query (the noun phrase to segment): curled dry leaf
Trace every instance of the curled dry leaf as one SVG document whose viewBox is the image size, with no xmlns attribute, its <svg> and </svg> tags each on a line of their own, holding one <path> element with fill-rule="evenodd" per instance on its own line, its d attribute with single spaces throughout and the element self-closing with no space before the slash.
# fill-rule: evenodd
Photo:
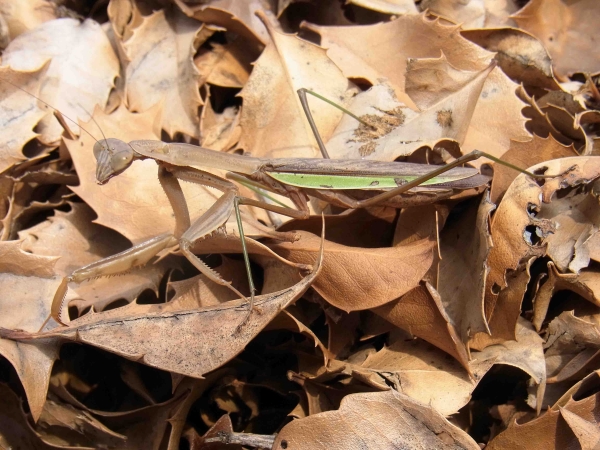
<svg viewBox="0 0 600 450">
<path fill-rule="evenodd" d="M 552 296 L 558 291 L 568 290 L 576 293 L 594 305 L 600 306 L 600 274 L 595 270 L 583 270 L 577 274 L 571 273 L 561 274 L 553 262 L 548 262 L 548 278 L 540 288 L 536 294 L 534 301 L 534 306 L 532 322 L 538 331 L 542 328 L 543 323 L 546 317 Z"/>
<path fill-rule="evenodd" d="M 466 30 L 461 33 L 464 37 L 492 52 L 497 52 L 495 59 L 501 68 L 511 79 L 520 81 L 527 87 L 541 88 L 551 90 L 560 90 L 561 88 L 553 73 L 552 66 L 552 61 L 545 47 L 536 37 L 522 30 L 511 28 Z"/>
<path fill-rule="evenodd" d="M 45 82 L 38 96 L 76 122 L 69 122 L 69 126 L 76 134 L 80 134 L 78 120 L 89 120 L 89 115 L 96 105 L 105 105 L 113 85 L 113 80 L 119 75 L 119 66 L 117 58 L 107 37 L 98 23 L 88 19 L 81 24 L 78 20 L 65 18 L 46 22 L 27 33 L 22 34 L 12 41 L 3 54 L 2 64 L 17 70 L 30 71 L 38 69 L 51 60 L 45 76 Z M 40 139 L 43 143 L 53 143 L 60 139 L 63 129 L 53 115 L 44 121 Z"/>
<path fill-rule="evenodd" d="M 583 0 L 575 2 L 565 2 L 561 0 L 532 0 L 513 17 L 519 26 L 539 38 L 548 50 L 553 59 L 556 72 L 559 77 L 565 77 L 575 72 L 597 72 L 600 68 L 600 49 L 595 41 L 595 22 L 593 18 L 600 13 L 600 4 L 593 0 Z"/>
<path fill-rule="evenodd" d="M 293 421 L 282 429 L 277 436 L 273 449 L 308 449 L 353 448 L 360 444 L 365 448 L 408 447 L 416 449 L 465 449 L 476 450 L 480 447 L 465 433 L 451 424 L 431 407 L 427 406 L 393 390 L 384 392 L 347 395 L 343 400 L 338 411 L 329 411 Z"/>
<path fill-rule="evenodd" d="M 387 79 L 399 100 L 410 107 L 411 103 L 405 94 L 405 76 L 408 58 L 439 58 L 441 51 L 453 66 L 461 70 L 474 71 L 484 70 L 489 64 L 493 55 L 465 39 L 460 34 L 460 27 L 455 25 L 446 25 L 437 19 L 432 19 L 425 14 L 419 15 L 403 15 L 390 22 L 364 26 L 333 27 L 310 25 L 303 25 L 321 36 L 321 45 L 328 49 L 327 54 L 342 71 L 346 78 L 365 79 L 374 85 L 379 84 L 382 78 Z M 389 48 L 394 48 L 394 58 L 389 57 Z"/>
<path fill-rule="evenodd" d="M 500 68 L 496 67 L 486 79 L 474 109 L 462 147 L 464 154 L 476 149 L 484 151 L 500 158 L 510 147 L 512 140 L 527 140 L 532 137 L 526 128 L 526 120 L 521 113 L 524 104 L 519 98 L 516 93 L 519 86 L 508 78 Z M 480 166 L 485 159 L 473 161 L 473 166 Z"/>
<path fill-rule="evenodd" d="M 214 150 L 225 151 L 234 147 L 240 139 L 241 133 L 241 128 L 239 123 L 241 111 L 237 108 L 233 107 L 226 108 L 222 113 L 216 113 L 213 109 L 211 104 L 208 100 L 203 108 L 200 123 L 200 134 L 201 136 L 200 143 L 202 147 L 209 148 Z"/>
<path fill-rule="evenodd" d="M 572 399 L 559 410 L 549 410 L 538 418 L 526 423 L 519 424 L 516 420 L 512 420 L 508 428 L 490 441 L 486 449 L 495 450 L 513 449 L 518 450 L 539 450 L 551 448 L 581 448 L 591 450 L 598 445 L 600 438 L 598 434 L 597 405 L 600 398 L 600 394 L 596 394 L 577 401 Z M 593 433 L 586 433 L 585 431 L 595 429 Z M 568 430 L 564 430 L 565 422 Z"/>
<path fill-rule="evenodd" d="M 211 43 L 211 50 L 201 49 L 199 55 L 194 58 L 194 63 L 202 75 L 202 77 L 207 83 L 218 86 L 234 88 L 242 88 L 246 83 L 252 69 L 251 64 L 253 62 L 252 55 L 248 52 L 241 38 L 236 39 L 224 45 Z"/>
<path fill-rule="evenodd" d="M 51 400 L 47 400 L 39 420 L 36 425 L 36 429 L 43 440 L 49 443 L 53 443 L 58 446 L 67 442 L 72 446 L 77 446 L 93 448 L 99 446 L 118 447 L 126 441 L 127 437 L 111 430 L 87 411 L 79 409 L 71 405 Z"/>
<path fill-rule="evenodd" d="M 4 1 L 0 2 L 0 12 L 8 27 L 10 40 L 14 39 L 21 34 L 35 28 L 45 22 L 56 19 L 56 5 L 48 0 L 14 0 L 12 1 Z"/>
<path fill-rule="evenodd" d="M 199 92 L 200 74 L 193 62 L 193 55 L 196 50 L 194 43 L 197 34 L 201 28 L 198 22 L 188 18 L 181 13 L 176 11 L 168 15 L 162 9 L 144 19 L 128 41 L 124 45 L 129 61 L 126 72 L 125 100 L 131 110 L 138 111 L 146 111 L 160 103 L 163 113 L 160 126 L 172 137 L 179 132 L 192 137 L 198 137 L 198 107 L 203 104 Z"/>
<path fill-rule="evenodd" d="M 29 72 L 21 72 L 13 70 L 9 67 L 0 67 L 0 97 L 2 101 L 0 105 L 0 172 L 4 172 L 13 165 L 25 160 L 22 151 L 23 146 L 37 135 L 33 129 L 42 118 L 47 114 L 43 109 L 39 108 L 37 99 L 28 93 L 39 95 L 40 85 L 46 71 L 46 66 Z M 7 82 L 13 83 L 24 90 L 19 89 Z"/>
<path fill-rule="evenodd" d="M 581 378 L 597 367 L 599 357 L 600 339 L 600 327 L 598 314 L 580 317 L 576 316 L 573 311 L 565 311 L 549 323 L 547 331 L 547 341 L 545 345 L 546 351 L 545 355 L 549 378 L 547 383 L 558 383 L 568 380 L 576 380 Z"/>
<path fill-rule="evenodd" d="M 553 211 L 552 198 L 559 189 L 581 186 L 591 183 L 600 176 L 600 157 L 573 157 L 550 161 L 529 168 L 534 171 L 538 168 L 547 168 L 546 174 L 563 174 L 547 181 L 541 186 L 523 174 L 519 175 L 508 189 L 494 217 L 492 224 L 492 237 L 494 244 L 489 257 L 490 272 L 486 284 L 486 314 L 488 320 L 501 309 L 510 308 L 511 312 L 504 310 L 499 315 L 503 317 L 513 317 L 515 322 L 520 312 L 520 301 L 503 304 L 498 304 L 499 294 L 507 287 L 507 274 L 516 270 L 532 258 L 539 258 L 551 250 L 550 241 L 560 242 L 561 252 L 567 251 L 573 258 L 576 240 L 570 241 L 571 230 L 557 227 L 556 217 L 547 214 L 543 211 Z M 513 325 L 507 322 L 502 327 L 509 333 L 500 335 L 490 322 L 490 327 L 494 336 L 512 340 L 515 336 L 510 331 Z"/>
<path fill-rule="evenodd" d="M 257 61 L 247 82 L 240 94 L 244 105 L 241 116 L 242 137 L 239 146 L 255 156 L 268 157 L 316 157 L 320 155 L 316 142 L 303 111 L 296 91 L 301 88 L 317 91 L 322 96 L 343 103 L 348 91 L 352 86 L 326 54 L 324 49 L 301 39 L 296 36 L 277 32 L 269 26 L 270 41 Z M 311 111 L 321 135 L 326 142 L 344 113 L 317 99 L 310 98 Z"/>
<path fill-rule="evenodd" d="M 33 255 L 22 250 L 18 241 L 0 242 L 0 288 L 3 294 L 0 298 L 0 327 L 22 329 L 30 333 L 36 333 L 49 316 L 52 298 L 60 282 L 60 277 L 54 277 L 54 268 L 57 258 Z M 45 400 L 52 366 L 58 355 L 59 342 L 41 342 L 37 345 L 0 338 L 0 353 L 13 366 L 26 393 L 32 416 L 35 420 L 40 416 Z"/>
<path fill-rule="evenodd" d="M 431 13 L 436 14 L 460 24 L 466 29 L 479 28 L 489 28 L 513 26 L 514 23 L 509 16 L 518 10 L 517 3 L 515 0 L 498 1 L 492 0 L 472 0 L 468 2 L 457 2 L 453 0 L 423 0 L 420 4 L 421 10 L 428 9 Z"/>
<path fill-rule="evenodd" d="M 511 141 L 510 149 L 502 156 L 503 160 L 518 167 L 530 167 L 538 163 L 550 160 L 573 156 L 579 156 L 572 146 L 566 146 L 558 142 L 550 135 L 545 138 L 534 135 L 532 139 L 524 142 L 520 141 Z M 497 204 L 515 178 L 519 174 L 515 170 L 499 164 L 494 165 L 494 176 L 492 180 L 491 195 L 491 201 Z"/>
<path fill-rule="evenodd" d="M 0 434 L 2 437 L 0 441 L 5 448 L 25 448 L 35 450 L 53 450 L 64 449 L 64 446 L 57 446 L 49 444 L 41 440 L 39 434 L 33 429 L 17 395 L 3 382 L 0 386 L 0 408 L 3 412 L 0 416 Z"/>
<path fill-rule="evenodd" d="M 354 311 L 368 309 L 391 302 L 417 286 L 424 274 L 428 271 L 433 259 L 433 243 L 426 238 L 412 244 L 393 248 L 366 248 L 350 247 L 325 240 L 325 254 L 323 268 L 313 287 L 326 301 L 345 311 Z M 296 263 L 313 264 L 319 251 L 320 240 L 318 236 L 300 230 L 301 239 L 293 243 L 282 242 L 270 245 L 273 250 L 285 258 Z"/>
<path fill-rule="evenodd" d="M 221 26 L 228 30 L 241 36 L 252 45 L 266 44 L 269 40 L 269 35 L 263 22 L 256 16 L 255 12 L 260 11 L 274 18 L 271 9 L 271 2 L 267 0 L 249 0 L 240 2 L 236 0 L 220 0 L 212 1 L 208 4 L 200 4 L 192 0 L 175 0 L 175 2 L 185 14 L 202 22 L 208 23 Z"/>
<path fill-rule="evenodd" d="M 282 310 L 302 295 L 315 279 L 321 266 L 323 255 L 322 246 L 313 271 L 298 283 L 290 288 L 268 295 L 256 296 L 254 304 L 256 309 L 245 322 L 248 304 L 247 300 L 238 300 L 215 306 L 176 312 L 162 312 L 162 305 L 143 305 L 131 304 L 125 307 L 105 312 L 88 315 L 71 322 L 69 327 L 59 327 L 46 332 L 34 334 L 23 331 L 3 330 L 3 336 L 11 339 L 26 340 L 28 345 L 49 345 L 68 340 L 89 344 L 151 366 L 188 376 L 200 378 L 206 373 L 219 367 L 234 357 Z M 16 345 L 21 343 L 11 342 Z"/>
<path fill-rule="evenodd" d="M 463 343 L 467 342 L 469 337 L 479 332 L 489 332 L 484 310 L 484 302 L 485 284 L 489 267 L 487 261 L 492 244 L 489 228 L 490 215 L 496 206 L 490 202 L 487 190 L 482 197 L 469 200 L 459 207 L 459 214 L 451 215 L 440 234 L 440 246 L 441 260 L 439 268 L 439 279 L 438 290 L 446 311 L 452 322 L 456 327 Z"/>
<path fill-rule="evenodd" d="M 468 357 L 467 350 L 450 318 L 446 312 L 439 295 L 432 286 L 426 283 L 424 287 L 420 286 L 412 290 L 397 300 L 388 303 L 374 309 L 374 312 L 399 328 L 407 331 L 413 335 L 419 337 L 432 344 L 454 357 L 468 372 Z"/>
<path fill-rule="evenodd" d="M 335 361 L 330 365 L 332 370 L 344 366 L 343 373 L 347 373 L 363 381 L 370 380 L 372 385 L 387 390 L 391 381 L 405 394 L 425 404 L 429 404 L 441 414 L 448 416 L 456 413 L 470 401 L 472 393 L 487 372 L 496 364 L 509 365 L 518 368 L 531 376 L 533 383 L 539 388 L 538 399 L 543 395 L 546 376 L 542 340 L 527 322 L 522 320 L 518 323 L 517 341 L 504 342 L 500 345 L 493 345 L 480 352 L 474 352 L 467 366 L 468 372 L 458 361 L 444 358 L 440 350 L 425 342 L 411 338 L 405 334 L 397 331 L 391 335 L 389 346 L 369 355 L 365 360 L 351 365 L 348 361 Z"/>
</svg>

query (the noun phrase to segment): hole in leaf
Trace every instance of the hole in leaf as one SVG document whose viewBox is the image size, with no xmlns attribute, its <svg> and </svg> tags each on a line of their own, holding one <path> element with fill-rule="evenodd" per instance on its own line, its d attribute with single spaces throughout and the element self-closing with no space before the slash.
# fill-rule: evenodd
<svg viewBox="0 0 600 450">
<path fill-rule="evenodd" d="M 494 283 L 491 289 L 492 293 L 495 295 L 499 295 L 499 294 L 501 290 L 501 286 L 496 283 Z"/>
<path fill-rule="evenodd" d="M 538 246 L 541 244 L 542 238 L 540 229 L 534 225 L 530 225 L 525 228 L 523 235 L 524 240 L 531 246 Z"/>
</svg>

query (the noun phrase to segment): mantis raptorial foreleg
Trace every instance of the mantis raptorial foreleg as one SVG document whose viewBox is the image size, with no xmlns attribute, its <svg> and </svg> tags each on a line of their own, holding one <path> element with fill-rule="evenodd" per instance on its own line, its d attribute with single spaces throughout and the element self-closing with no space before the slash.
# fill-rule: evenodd
<svg viewBox="0 0 600 450">
<path fill-rule="evenodd" d="M 229 181 L 198 169 L 171 165 L 159 162 L 158 176 L 161 185 L 166 194 L 174 213 L 176 223 L 174 232 L 158 236 L 117 254 L 93 263 L 77 270 L 63 280 L 55 295 L 51 314 L 59 323 L 63 323 L 61 313 L 69 282 L 80 282 L 97 277 L 113 275 L 125 272 L 132 268 L 146 264 L 161 251 L 178 244 L 183 254 L 200 272 L 213 282 L 228 287 L 241 298 L 247 298 L 229 282 L 225 280 L 192 252 L 193 243 L 222 228 L 234 211 L 236 215 L 247 269 L 250 292 L 249 312 L 242 324 L 246 321 L 252 311 L 255 291 L 251 273 L 239 207 L 240 204 L 255 206 L 279 213 L 297 217 L 304 214 L 289 208 L 283 208 L 240 196 L 237 186 Z M 191 182 L 221 190 L 223 194 L 208 210 L 191 224 L 188 209 L 179 180 Z"/>
</svg>

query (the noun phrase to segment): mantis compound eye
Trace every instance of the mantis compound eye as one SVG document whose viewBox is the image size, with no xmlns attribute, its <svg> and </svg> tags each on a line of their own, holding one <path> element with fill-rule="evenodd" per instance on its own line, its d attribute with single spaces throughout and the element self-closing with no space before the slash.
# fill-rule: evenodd
<svg viewBox="0 0 600 450">
<path fill-rule="evenodd" d="M 120 173 L 130 166 L 133 160 L 133 151 L 130 149 L 124 149 L 126 150 L 119 151 L 111 156 L 111 161 L 110 163 L 113 170 L 116 174 Z"/>
<path fill-rule="evenodd" d="M 128 168 L 131 164 L 135 156 L 132 148 L 126 143 L 117 139 L 106 139 L 95 144 L 93 152 L 97 161 L 96 174 L 97 181 L 100 185 L 105 183 L 112 177 L 119 174 Z"/>
</svg>

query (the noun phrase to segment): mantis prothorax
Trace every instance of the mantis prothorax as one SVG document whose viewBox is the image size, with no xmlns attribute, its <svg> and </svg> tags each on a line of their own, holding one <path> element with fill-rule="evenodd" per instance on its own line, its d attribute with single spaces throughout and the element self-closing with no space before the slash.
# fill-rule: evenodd
<svg viewBox="0 0 600 450">
<path fill-rule="evenodd" d="M 361 160 L 330 160 L 307 105 L 306 93 L 312 94 L 336 106 L 334 103 L 310 91 L 301 89 L 299 93 L 301 102 L 324 158 L 290 158 L 268 159 L 224 153 L 188 144 L 145 140 L 126 142 L 112 138 L 95 142 L 93 153 L 97 161 L 96 179 L 99 184 L 104 184 L 130 167 L 134 160 L 150 158 L 157 162 L 159 179 L 173 209 L 176 221 L 175 232 L 160 235 L 120 253 L 78 269 L 64 279 L 55 295 L 51 316 L 61 324 L 61 313 L 69 282 L 79 282 L 98 277 L 120 273 L 148 262 L 161 251 L 178 244 L 182 252 L 199 271 L 214 282 L 228 287 L 242 298 L 246 297 L 191 252 L 191 248 L 194 242 L 220 229 L 235 210 L 240 235 L 250 290 L 249 315 L 252 311 L 255 289 L 253 283 L 239 208 L 240 204 L 255 206 L 294 218 L 303 219 L 309 217 L 308 200 L 310 195 L 345 208 L 361 208 L 386 202 L 420 185 L 445 188 L 449 192 L 483 186 L 490 178 L 479 174 L 477 170 L 458 166 L 483 156 L 537 178 L 547 178 L 552 176 L 532 174 L 483 152 L 476 150 L 434 170 L 429 165 Z M 179 180 L 189 181 L 221 190 L 223 194 L 209 209 L 192 224 Z M 277 206 L 240 196 L 237 186 L 229 181 L 191 166 L 209 167 L 228 171 L 226 177 L 289 197 L 297 209 Z M 382 191 L 369 198 L 360 200 L 345 192 L 351 190 Z"/>
</svg>

